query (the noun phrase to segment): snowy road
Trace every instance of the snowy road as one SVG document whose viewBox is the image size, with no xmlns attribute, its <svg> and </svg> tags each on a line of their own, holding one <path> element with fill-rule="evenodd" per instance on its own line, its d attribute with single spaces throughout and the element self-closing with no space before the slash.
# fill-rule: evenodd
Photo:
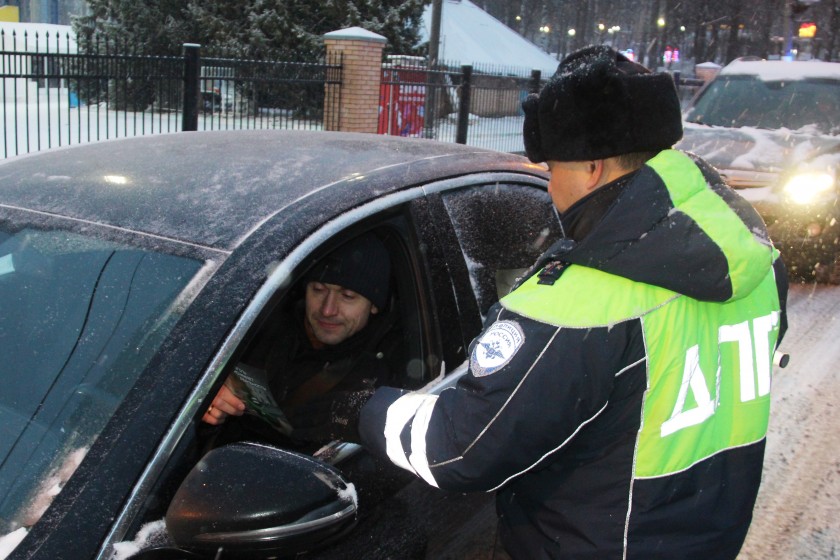
<svg viewBox="0 0 840 560">
<path fill-rule="evenodd" d="M 774 373 L 770 430 L 763 479 L 752 527 L 738 560 L 765 559 L 769 558 L 809 560 L 840 558 L 840 402 L 840 287 L 816 285 L 798 285 L 791 288 L 788 304 L 789 330 L 780 348 L 792 356 L 789 366 Z"/>
</svg>

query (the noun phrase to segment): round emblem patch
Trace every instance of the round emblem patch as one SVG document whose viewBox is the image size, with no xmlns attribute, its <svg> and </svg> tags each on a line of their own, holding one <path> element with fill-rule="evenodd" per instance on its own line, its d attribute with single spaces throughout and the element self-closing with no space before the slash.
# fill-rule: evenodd
<svg viewBox="0 0 840 560">
<path fill-rule="evenodd" d="M 471 371 L 474 376 L 479 377 L 490 375 L 505 366 L 513 357 L 526 340 L 521 328 L 516 322 L 508 321 L 500 321 L 493 324 L 488 331 L 484 333 L 474 346 L 471 357 Z"/>
</svg>

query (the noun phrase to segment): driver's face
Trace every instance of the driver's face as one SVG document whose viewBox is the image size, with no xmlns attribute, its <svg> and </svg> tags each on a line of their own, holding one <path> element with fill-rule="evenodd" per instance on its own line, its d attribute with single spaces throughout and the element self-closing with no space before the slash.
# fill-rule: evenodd
<svg viewBox="0 0 840 560">
<path fill-rule="evenodd" d="M 329 284 L 312 281 L 307 284 L 305 300 L 305 327 L 313 346 L 317 348 L 327 345 L 339 344 L 361 330 L 367 325 L 371 313 L 375 314 L 379 311 L 367 298 L 353 291 L 334 284 Z"/>
</svg>

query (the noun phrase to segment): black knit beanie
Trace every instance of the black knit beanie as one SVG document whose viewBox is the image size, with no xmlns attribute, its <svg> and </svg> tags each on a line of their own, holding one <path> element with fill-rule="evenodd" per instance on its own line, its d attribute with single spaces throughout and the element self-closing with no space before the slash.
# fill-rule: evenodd
<svg viewBox="0 0 840 560">
<path fill-rule="evenodd" d="M 373 233 L 366 233 L 342 245 L 320 261 L 306 276 L 306 280 L 338 285 L 358 293 L 369 300 L 380 309 L 384 309 L 388 301 L 390 270 L 390 260 L 388 251 L 379 239 Z"/>
<path fill-rule="evenodd" d="M 672 77 L 666 73 L 653 73 L 607 46 L 588 46 L 569 55 L 560 64 L 557 71 L 539 94 L 532 94 L 522 103 L 525 114 L 524 139 L 527 156 L 535 163 L 547 161 L 581 161 L 599 159 L 635 152 L 658 151 L 672 147 L 683 135 L 679 98 Z"/>
</svg>

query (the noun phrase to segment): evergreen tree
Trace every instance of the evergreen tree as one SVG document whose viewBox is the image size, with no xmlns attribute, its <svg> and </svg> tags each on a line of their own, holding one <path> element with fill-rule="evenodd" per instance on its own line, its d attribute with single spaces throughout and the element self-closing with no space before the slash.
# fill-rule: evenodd
<svg viewBox="0 0 840 560">
<path fill-rule="evenodd" d="M 318 3 L 305 0 L 242 0 L 235 2 L 210 0 L 88 0 L 89 14 L 75 19 L 74 24 L 81 48 L 90 48 L 98 41 L 123 41 L 149 54 L 171 55 L 180 53 L 183 43 L 197 43 L 206 47 L 224 49 L 229 55 L 261 59 L 274 58 L 278 59 L 315 60 L 323 53 L 322 34 L 347 27 L 358 26 L 387 37 L 386 53 L 416 54 L 418 50 L 419 29 L 423 8 L 430 0 L 326 0 Z"/>
</svg>

